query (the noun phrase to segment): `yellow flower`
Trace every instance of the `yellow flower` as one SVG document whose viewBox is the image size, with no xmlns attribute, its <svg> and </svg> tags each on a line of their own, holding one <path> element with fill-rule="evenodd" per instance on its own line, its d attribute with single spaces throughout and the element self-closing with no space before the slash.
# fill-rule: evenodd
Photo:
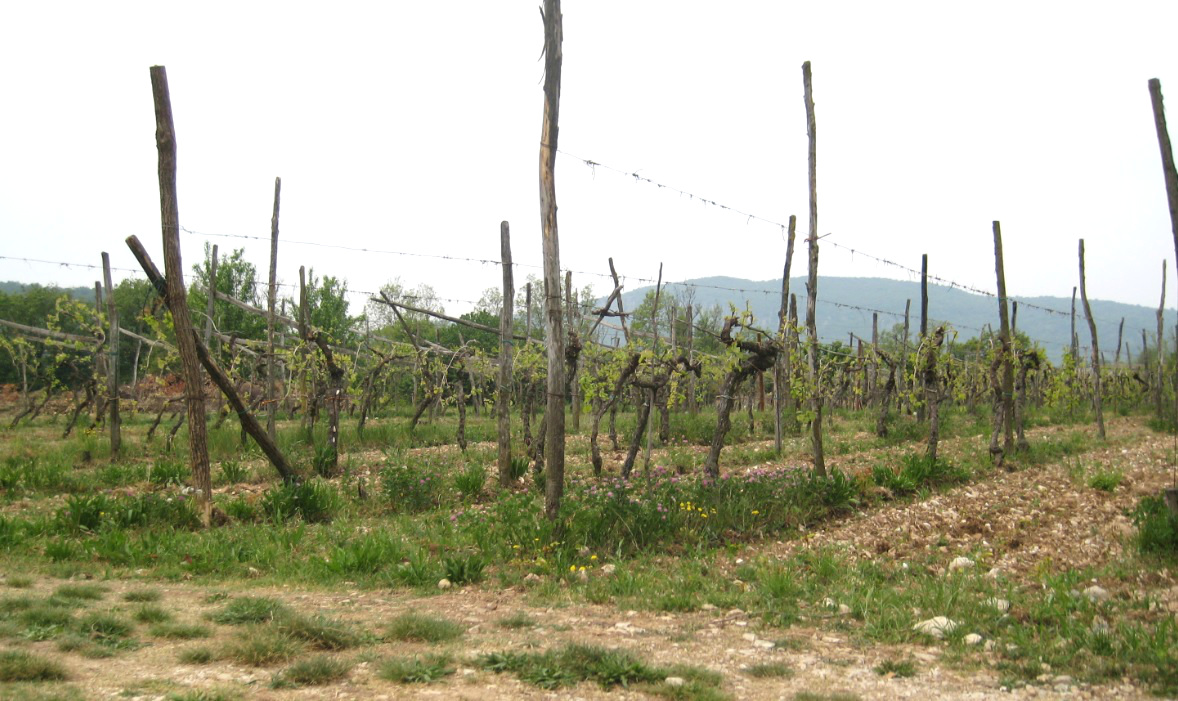
<svg viewBox="0 0 1178 701">
<path fill-rule="evenodd" d="M 708 514 L 706 513 L 701 513 L 701 517 L 706 519 L 708 516 Z"/>
<path fill-rule="evenodd" d="M 570 572 L 575 572 L 576 570 L 576 566 L 574 565 L 570 565 Z"/>
<path fill-rule="evenodd" d="M 580 566 L 579 569 L 580 571 L 584 571 L 586 569 L 585 566 Z"/>
<path fill-rule="evenodd" d="M 757 515 L 759 514 L 759 510 L 754 510 L 750 513 L 752 513 L 752 515 Z"/>
<path fill-rule="evenodd" d="M 591 561 L 595 561 L 599 558 L 598 557 L 597 555 L 593 555 L 590 557 Z"/>
</svg>

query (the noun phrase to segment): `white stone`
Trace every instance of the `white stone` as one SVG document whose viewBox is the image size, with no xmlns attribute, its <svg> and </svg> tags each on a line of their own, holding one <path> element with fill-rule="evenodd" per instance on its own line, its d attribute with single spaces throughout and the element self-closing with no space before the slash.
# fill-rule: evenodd
<svg viewBox="0 0 1178 701">
<path fill-rule="evenodd" d="M 953 572 L 959 570 L 969 569 L 975 567 L 975 563 L 971 558 L 960 556 L 951 561 L 948 567 L 948 572 Z"/>
<path fill-rule="evenodd" d="M 947 634 L 955 630 L 959 623 L 944 616 L 937 616 L 914 624 L 913 629 L 915 631 L 924 633 L 938 639 L 942 639 Z"/>
<path fill-rule="evenodd" d="M 751 642 L 758 640 L 756 634 L 752 633 L 746 633 L 742 635 L 742 639 Z"/>
<path fill-rule="evenodd" d="M 993 608 L 1002 613 L 1008 612 L 1010 608 L 1010 602 L 1007 600 L 999 598 L 991 598 L 986 600 L 985 604 L 990 607 Z"/>
<path fill-rule="evenodd" d="M 437 587 L 443 590 L 451 588 L 452 584 L 450 580 L 446 578 L 444 578 L 438 581 Z"/>
<path fill-rule="evenodd" d="M 983 638 L 980 634 L 972 633 L 965 636 L 964 639 L 965 644 L 972 646 L 977 645 L 983 642 Z"/>
<path fill-rule="evenodd" d="M 674 687 L 683 687 L 686 683 L 686 679 L 679 677 L 668 677 L 663 681 L 667 686 Z"/>
<path fill-rule="evenodd" d="M 772 641 L 759 639 L 754 641 L 754 646 L 767 650 L 775 647 L 775 643 Z"/>
<path fill-rule="evenodd" d="M 613 564 L 605 564 L 600 567 L 600 569 L 602 576 L 612 576 L 616 571 L 616 566 Z"/>
<path fill-rule="evenodd" d="M 849 615 L 851 612 L 851 608 L 845 604 L 838 604 L 838 611 L 840 615 Z"/>
<path fill-rule="evenodd" d="M 1104 601 L 1109 598 L 1109 592 L 1098 585 L 1092 585 L 1084 590 L 1084 595 L 1094 602 Z"/>
</svg>

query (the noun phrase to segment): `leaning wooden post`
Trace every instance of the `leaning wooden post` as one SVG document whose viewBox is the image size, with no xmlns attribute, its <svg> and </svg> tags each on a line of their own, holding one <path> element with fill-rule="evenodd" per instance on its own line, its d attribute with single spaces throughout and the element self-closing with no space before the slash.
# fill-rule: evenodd
<svg viewBox="0 0 1178 701">
<path fill-rule="evenodd" d="M 1149 80 L 1149 89 L 1162 162 L 1176 255 L 1178 255 L 1178 172 L 1176 168 L 1166 122 L 1160 82 L 1157 78 Z"/>
<path fill-rule="evenodd" d="M 176 185 L 176 141 L 166 71 L 163 66 L 152 66 L 150 70 L 155 112 L 162 231 L 168 306 L 171 311 L 186 389 L 187 409 L 192 473 L 203 524 L 207 527 L 211 520 L 211 483 L 202 375 L 184 286 L 179 237 L 178 203 Z"/>
<path fill-rule="evenodd" d="M 547 368 L 547 392 L 545 460 L 547 464 L 545 514 L 549 520 L 556 520 L 563 494 L 565 434 L 564 417 L 564 342 L 560 288 L 559 245 L 554 173 L 557 148 L 559 105 L 562 59 L 562 18 L 559 0 L 545 0 L 543 13 L 545 44 L 544 110 L 540 149 L 540 202 L 542 226 L 546 312 Z"/>
<path fill-rule="evenodd" d="M 1001 382 L 1003 422 L 1003 455 L 1012 455 L 1014 448 L 1013 425 L 1013 369 L 1012 364 L 1013 350 L 1008 308 L 1008 300 L 1006 291 L 1000 222 L 993 221 L 993 229 L 1000 326 L 1000 337 L 1003 368 Z"/>
<path fill-rule="evenodd" d="M 267 334 L 267 382 L 266 391 L 267 413 L 267 432 L 272 440 L 276 435 L 276 375 L 275 352 L 275 314 L 277 303 L 276 265 L 278 248 L 279 220 L 281 179 L 276 177 L 275 182 L 271 228 L 271 242 L 268 295 Z"/>
<path fill-rule="evenodd" d="M 118 377 L 120 333 L 119 319 L 114 297 L 109 256 L 105 251 L 101 253 L 109 329 L 107 341 L 107 381 L 111 459 L 115 461 L 121 450 L 121 420 L 119 408 Z"/>
<path fill-rule="evenodd" d="M 511 480 L 510 404 L 512 380 L 513 322 L 514 292 L 509 222 L 503 221 L 501 225 L 501 263 L 503 278 L 503 290 L 500 320 L 500 347 L 497 401 L 498 437 L 498 464 L 499 482 L 502 487 L 509 487 Z"/>
<path fill-rule="evenodd" d="M 1086 294 L 1084 244 L 1084 239 L 1079 239 L 1079 265 L 1081 297 L 1090 332 L 1092 345 L 1092 365 L 1094 373 L 1094 403 L 1099 437 L 1103 440 L 1106 436 L 1102 407 L 1102 387 L 1100 367 L 1100 359 L 1096 326 Z"/>
<path fill-rule="evenodd" d="M 790 276 L 796 229 L 796 215 L 791 215 L 789 219 L 786 254 L 783 273 L 781 302 L 779 312 L 779 326 L 777 339 L 783 350 L 778 356 L 775 366 L 774 389 L 775 439 L 775 453 L 780 456 L 783 450 L 783 411 L 788 407 L 791 413 L 791 427 L 796 420 L 796 412 L 793 408 L 791 389 L 792 360 L 786 342 Z"/>
<path fill-rule="evenodd" d="M 809 380 L 810 402 L 812 413 L 812 435 L 813 469 L 818 476 L 826 477 L 826 471 L 823 452 L 822 421 L 822 397 L 819 379 L 818 339 L 816 329 L 817 274 L 818 262 L 816 172 L 816 124 L 812 94 L 811 62 L 807 61 L 803 63 L 804 97 L 807 119 L 807 130 L 809 139 L 808 158 L 809 184 L 809 265 L 807 289 L 807 329 L 809 337 Z"/>
</svg>

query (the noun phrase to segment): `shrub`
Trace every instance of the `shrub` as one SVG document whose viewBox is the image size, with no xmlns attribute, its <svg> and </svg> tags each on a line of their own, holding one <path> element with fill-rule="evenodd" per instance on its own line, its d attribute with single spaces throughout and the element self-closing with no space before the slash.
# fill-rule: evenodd
<svg viewBox="0 0 1178 701">
<path fill-rule="evenodd" d="M 1178 518 L 1168 508 L 1160 496 L 1148 496 L 1141 499 L 1130 515 L 1137 529 L 1137 544 L 1141 551 L 1146 553 L 1173 556 L 1178 554 Z"/>
<path fill-rule="evenodd" d="M 391 507 L 395 511 L 413 513 L 424 511 L 433 508 L 438 504 L 439 482 L 437 475 L 431 472 L 407 466 L 397 466 L 389 465 L 381 471 L 381 477 L 383 492 Z"/>
<path fill-rule="evenodd" d="M 182 486 L 189 480 L 191 475 L 189 467 L 181 462 L 165 459 L 161 459 L 150 468 L 149 475 L 149 480 L 152 484 L 160 487 L 175 486 Z"/>
<path fill-rule="evenodd" d="M 476 499 L 481 493 L 486 481 L 486 471 L 483 465 L 476 463 L 469 463 L 465 469 L 455 475 L 455 485 L 463 499 Z"/>
</svg>

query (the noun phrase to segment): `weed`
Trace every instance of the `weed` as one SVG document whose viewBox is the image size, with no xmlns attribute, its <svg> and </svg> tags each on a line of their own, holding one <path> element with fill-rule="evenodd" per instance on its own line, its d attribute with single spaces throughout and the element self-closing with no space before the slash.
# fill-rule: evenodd
<svg viewBox="0 0 1178 701">
<path fill-rule="evenodd" d="M 476 583 L 482 580 L 487 561 L 480 556 L 475 554 L 461 554 L 444 558 L 443 567 L 446 577 L 454 584 Z"/>
<path fill-rule="evenodd" d="M 51 660 L 22 651 L 12 650 L 0 651 L 0 681 L 7 682 L 25 682 L 58 681 L 65 679 L 67 675 L 65 669 L 59 664 Z"/>
<path fill-rule="evenodd" d="M 308 617 L 296 615 L 284 617 L 277 625 L 278 629 L 296 639 L 303 641 L 320 650 L 341 650 L 357 646 L 364 640 L 362 636 L 345 623 L 320 616 Z"/>
<path fill-rule="evenodd" d="M 272 688 L 285 688 L 303 686 L 323 685 L 344 679 L 351 668 L 350 663 L 330 657 L 320 655 L 295 662 L 273 678 L 271 684 Z"/>
<path fill-rule="evenodd" d="M 302 644 L 292 636 L 271 626 L 255 625 L 242 630 L 236 640 L 230 643 L 225 650 L 225 657 L 236 662 L 253 666 L 264 666 L 284 662 L 298 655 L 303 649 Z"/>
<path fill-rule="evenodd" d="M 161 638 L 182 640 L 187 639 L 192 639 L 205 638 L 211 636 L 211 630 L 205 626 L 170 622 L 154 624 L 149 629 L 150 635 Z"/>
<path fill-rule="evenodd" d="M 181 650 L 178 655 L 178 660 L 183 664 L 198 665 L 209 664 L 215 660 L 216 656 L 210 648 L 204 647 L 195 647 Z"/>
<path fill-rule="evenodd" d="M 380 473 L 383 492 L 392 510 L 400 512 L 415 513 L 431 509 L 438 503 L 439 479 L 435 473 L 407 466 L 388 465 Z"/>
<path fill-rule="evenodd" d="M 530 628 L 537 625 L 536 621 L 525 613 L 521 611 L 504 618 L 500 619 L 497 623 L 501 628 L 514 629 Z"/>
<path fill-rule="evenodd" d="M 1148 496 L 1141 499 L 1130 515 L 1137 529 L 1137 543 L 1140 550 L 1145 553 L 1159 555 L 1178 556 L 1178 517 L 1169 511 L 1162 498 L 1157 496 Z"/>
<path fill-rule="evenodd" d="M 464 500 L 474 500 L 481 494 L 486 481 L 486 468 L 481 464 L 472 462 L 463 470 L 455 475 L 455 485 Z"/>
<path fill-rule="evenodd" d="M 63 599 L 86 600 L 99 600 L 110 590 L 106 587 L 98 584 L 69 584 L 58 587 L 52 596 Z"/>
<path fill-rule="evenodd" d="M 31 587 L 34 581 L 32 577 L 16 575 L 10 575 L 5 580 L 5 585 L 11 588 L 27 588 Z"/>
<path fill-rule="evenodd" d="M 1086 483 L 1091 488 L 1111 493 L 1121 484 L 1124 479 L 1124 475 L 1123 471 L 1116 469 L 1099 470 L 1091 475 Z"/>
<path fill-rule="evenodd" d="M 190 468 L 182 462 L 166 459 L 161 459 L 151 466 L 148 477 L 150 483 L 158 487 L 166 487 L 171 486 L 178 487 L 182 486 L 191 478 Z"/>
<path fill-rule="evenodd" d="M 210 689 L 194 689 L 180 692 L 173 692 L 165 697 L 166 701 L 238 701 L 243 697 L 234 691 Z"/>
<path fill-rule="evenodd" d="M 158 606 L 148 605 L 143 605 L 136 609 L 132 616 L 135 621 L 148 624 L 169 622 L 172 618 L 172 614 L 166 610 Z"/>
<path fill-rule="evenodd" d="M 250 469 L 237 461 L 230 460 L 220 462 L 221 478 L 228 484 L 237 484 L 246 481 L 249 477 L 250 473 Z"/>
<path fill-rule="evenodd" d="M 342 500 L 338 492 L 329 483 L 319 480 L 309 480 L 300 484 L 283 483 L 272 488 L 263 495 L 261 502 L 263 512 L 275 523 L 283 523 L 292 518 L 299 517 L 309 523 L 330 522 L 341 506 Z"/>
<path fill-rule="evenodd" d="M 231 625 L 237 625 L 262 623 L 290 616 L 291 610 L 283 603 L 275 599 L 264 597 L 243 597 L 230 601 L 225 607 L 209 616 L 210 620 L 216 623 Z"/>
<path fill-rule="evenodd" d="M 905 678 L 916 676 L 916 668 L 915 663 L 909 660 L 884 660 L 873 669 L 879 676 L 891 675 L 896 677 Z"/>
<path fill-rule="evenodd" d="M 463 626 L 443 618 L 433 617 L 415 613 L 405 613 L 393 620 L 388 627 L 385 637 L 397 640 L 436 643 L 452 640 L 461 636 L 465 630 Z"/>
<path fill-rule="evenodd" d="M 384 679 L 401 683 L 430 683 L 438 681 L 454 673 L 455 670 L 448 655 L 431 655 L 426 657 L 396 658 L 385 661 L 379 669 L 378 676 Z"/>
<path fill-rule="evenodd" d="M 142 590 L 135 590 L 124 593 L 122 597 L 124 601 L 136 603 L 147 603 L 159 601 L 162 597 L 162 593 L 154 589 L 144 589 Z"/>
<path fill-rule="evenodd" d="M 789 677 L 793 675 L 793 670 L 783 663 L 761 663 L 750 666 L 744 672 L 750 676 L 756 678 L 776 678 Z"/>
</svg>

